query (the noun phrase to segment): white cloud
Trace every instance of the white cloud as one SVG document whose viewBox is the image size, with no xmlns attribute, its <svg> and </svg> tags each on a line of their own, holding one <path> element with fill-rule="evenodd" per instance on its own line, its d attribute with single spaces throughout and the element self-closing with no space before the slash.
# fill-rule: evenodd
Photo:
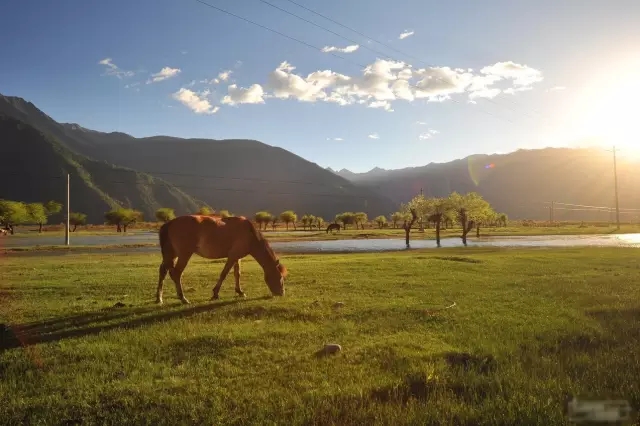
<svg viewBox="0 0 640 426">
<path fill-rule="evenodd" d="M 368 135 L 368 138 L 373 139 L 378 139 L 380 138 L 378 134 L 377 133 L 373 133 Z"/>
<path fill-rule="evenodd" d="M 185 55 L 189 52 L 185 50 L 181 51 L 182 56 L 183 55 Z"/>
<path fill-rule="evenodd" d="M 564 86 L 556 86 L 552 87 L 547 90 L 548 92 L 559 91 L 565 90 L 568 89 Z"/>
<path fill-rule="evenodd" d="M 225 103 L 263 103 L 265 99 L 290 99 L 311 103 L 320 101 L 334 103 L 341 106 L 352 105 L 359 105 L 393 111 L 393 103 L 400 101 L 411 102 L 422 99 L 431 102 L 446 102 L 454 96 L 466 96 L 472 104 L 479 98 L 492 98 L 505 94 L 513 94 L 533 88 L 533 84 L 542 80 L 542 73 L 530 67 L 512 62 L 500 62 L 483 68 L 478 72 L 468 68 L 437 67 L 415 68 L 405 62 L 377 59 L 363 69 L 360 75 L 349 76 L 330 70 L 317 70 L 306 75 L 297 73 L 297 68 L 285 60 L 268 75 L 266 85 L 254 84 L 252 95 L 247 98 L 251 102 L 236 102 L 231 94 Z M 239 90 L 234 84 L 229 90 Z"/>
<path fill-rule="evenodd" d="M 415 32 L 412 30 L 406 30 L 400 34 L 398 38 L 400 39 L 404 39 L 408 37 L 413 35 Z"/>
<path fill-rule="evenodd" d="M 325 140 L 329 141 L 333 140 L 334 141 L 342 141 L 345 139 L 338 137 L 334 138 L 328 138 Z"/>
<path fill-rule="evenodd" d="M 527 66 L 515 63 L 511 61 L 499 62 L 491 66 L 484 67 L 479 71 L 483 74 L 506 79 L 512 79 L 515 86 L 529 86 L 534 83 L 542 81 L 542 75 L 540 71 Z"/>
<path fill-rule="evenodd" d="M 354 52 L 359 49 L 359 44 L 354 44 L 356 45 L 350 45 L 343 48 L 338 47 L 334 46 L 325 46 L 322 50 L 322 52 L 326 53 L 335 51 L 337 52 L 346 53 L 350 53 Z"/>
<path fill-rule="evenodd" d="M 393 112 L 393 108 L 392 110 L 391 105 L 388 101 L 372 101 L 368 106 L 368 107 L 373 108 L 381 108 L 387 111 L 392 112 Z"/>
<path fill-rule="evenodd" d="M 233 105 L 242 104 L 255 104 L 264 103 L 264 92 L 261 86 L 257 84 L 253 84 L 248 88 L 243 88 L 233 84 L 228 87 L 228 95 L 224 96 L 221 102 L 223 104 Z"/>
<path fill-rule="evenodd" d="M 220 108 L 217 106 L 213 107 L 206 97 L 209 93 L 208 91 L 199 94 L 189 89 L 182 88 L 171 95 L 172 97 L 186 106 L 197 114 L 215 114 Z"/>
<path fill-rule="evenodd" d="M 417 120 L 416 124 L 420 125 L 424 125 L 428 124 L 426 122 L 418 121 Z"/>
<path fill-rule="evenodd" d="M 227 71 L 223 71 L 218 74 L 218 79 L 221 81 L 227 81 L 233 72 L 232 70 L 225 70 Z"/>
<path fill-rule="evenodd" d="M 152 74 L 150 79 L 145 83 L 148 84 L 159 82 L 176 76 L 182 71 L 180 69 L 176 68 L 167 67 L 163 67 L 158 73 Z"/>
<path fill-rule="evenodd" d="M 425 140 L 430 139 L 440 132 L 439 131 L 432 129 L 428 129 L 427 131 L 420 134 L 419 137 L 420 140 Z"/>
<path fill-rule="evenodd" d="M 229 81 L 230 77 L 233 72 L 233 70 L 226 70 L 221 72 L 214 78 L 209 80 L 207 79 L 201 80 L 200 83 L 211 84 L 220 84 L 218 83 Z"/>
<path fill-rule="evenodd" d="M 110 75 L 115 76 L 120 79 L 133 76 L 135 73 L 132 71 L 123 70 L 113 63 L 112 58 L 106 58 L 99 61 L 98 64 L 103 65 L 107 67 L 104 75 Z"/>
</svg>

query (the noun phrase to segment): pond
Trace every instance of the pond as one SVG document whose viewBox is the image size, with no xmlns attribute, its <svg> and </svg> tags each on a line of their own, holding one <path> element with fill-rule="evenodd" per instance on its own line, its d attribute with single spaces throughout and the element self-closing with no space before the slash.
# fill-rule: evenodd
<svg viewBox="0 0 640 426">
<path fill-rule="evenodd" d="M 471 238 L 468 242 L 468 247 L 536 247 L 540 248 L 597 246 L 602 247 L 640 247 L 640 234 L 604 234 L 602 235 L 567 235 L 545 236 L 522 236 Z M 277 242 L 270 243 L 274 250 L 283 253 L 334 253 L 357 252 L 377 252 L 401 250 L 406 249 L 404 239 L 345 239 L 341 240 Z M 156 233 L 123 236 L 84 236 L 72 237 L 71 244 L 76 245 L 93 246 L 117 244 L 141 244 L 156 243 L 158 237 Z M 65 241 L 59 237 L 31 237 L 11 238 L 3 237 L 0 246 L 5 248 L 44 245 L 60 245 Z M 142 247 L 140 248 L 112 248 L 99 250 L 103 252 L 155 252 L 159 251 L 158 247 Z M 436 248 L 436 240 L 422 239 L 411 240 L 411 249 L 430 248 Z M 457 237 L 450 237 L 441 239 L 441 247 L 463 247 L 461 239 Z M 71 252 L 48 252 L 47 254 L 77 253 L 81 250 L 75 250 Z M 44 255 L 45 252 L 22 252 L 23 254 Z"/>
</svg>

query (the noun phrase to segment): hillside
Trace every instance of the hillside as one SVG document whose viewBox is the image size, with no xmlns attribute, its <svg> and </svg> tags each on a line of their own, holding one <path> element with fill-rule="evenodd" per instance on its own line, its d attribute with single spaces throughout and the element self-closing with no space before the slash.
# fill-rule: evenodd
<svg viewBox="0 0 640 426">
<path fill-rule="evenodd" d="M 71 201 L 71 210 L 86 213 L 90 222 L 103 223 L 105 211 L 119 205 L 130 206 L 142 211 L 147 219 L 152 220 L 155 210 L 160 207 L 167 206 L 175 208 L 177 212 L 186 213 L 198 208 L 198 204 L 192 198 L 177 188 L 160 179 L 131 170 L 92 160 L 72 152 L 54 138 L 17 119 L 0 115 L 0 157 L 4 159 L 1 173 L 0 198 L 18 200 L 28 202 L 44 202 L 52 199 L 64 203 L 66 199 L 66 173 L 70 173 Z"/>
<path fill-rule="evenodd" d="M 505 212 L 512 218 L 525 218 L 542 220 L 550 218 L 547 202 L 551 201 L 592 206 L 614 207 L 614 179 L 612 154 L 603 150 L 564 148 L 547 148 L 534 150 L 522 150 L 502 155 L 476 155 L 445 163 L 433 163 L 425 166 L 393 170 L 374 169 L 372 173 L 342 173 L 356 183 L 376 190 L 398 203 L 405 202 L 419 193 L 422 188 L 426 196 L 445 196 L 453 191 L 463 192 L 477 191 L 501 212 Z M 640 161 L 626 158 L 620 153 L 617 160 L 620 209 L 640 209 Z M 554 218 L 558 220 L 607 220 L 610 214 L 576 210 L 561 210 L 561 205 L 555 205 Z M 621 220 L 631 220 L 636 214 L 621 214 Z"/>
<path fill-rule="evenodd" d="M 162 178 L 196 198 L 202 200 L 216 209 L 227 209 L 236 214 L 250 215 L 264 209 L 276 213 L 292 208 L 300 215 L 307 213 L 323 216 L 329 220 L 342 211 L 366 211 L 370 216 L 393 213 L 398 207 L 391 200 L 375 192 L 359 186 L 319 166 L 283 149 L 252 140 L 229 140 L 185 139 L 163 136 L 137 138 L 121 133 L 106 133 L 89 130 L 77 124 L 59 124 L 23 98 L 0 96 L 0 112 L 27 122 L 44 133 L 52 135 L 68 148 L 88 158 L 107 162 Z"/>
</svg>

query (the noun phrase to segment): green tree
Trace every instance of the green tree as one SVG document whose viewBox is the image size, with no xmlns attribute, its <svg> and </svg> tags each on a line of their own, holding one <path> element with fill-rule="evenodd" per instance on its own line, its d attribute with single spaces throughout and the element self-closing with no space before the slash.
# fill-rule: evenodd
<svg viewBox="0 0 640 426">
<path fill-rule="evenodd" d="M 44 202 L 44 207 L 47 214 L 47 216 L 51 216 L 55 214 L 60 213 L 62 210 L 63 204 L 60 203 L 53 200 L 51 200 L 45 203 Z"/>
<path fill-rule="evenodd" d="M 405 220 L 409 220 L 410 215 L 408 216 L 405 214 L 401 212 L 395 212 L 391 214 L 391 219 L 393 226 L 393 228 L 396 228 L 398 223 L 403 221 Z"/>
<path fill-rule="evenodd" d="M 159 222 L 163 222 L 165 223 L 175 218 L 175 214 L 174 209 L 170 208 L 159 208 L 155 213 L 155 217 Z"/>
<path fill-rule="evenodd" d="M 311 229 L 314 225 L 316 221 L 316 217 L 315 216 L 310 214 L 305 214 L 301 219 L 302 225 L 303 223 L 303 228 L 304 228 L 308 227 L 310 231 Z"/>
<path fill-rule="evenodd" d="M 452 208 L 455 213 L 456 221 L 462 225 L 462 233 L 461 238 L 465 247 L 467 244 L 467 233 L 475 226 L 477 230 L 477 235 L 479 236 L 480 225 L 488 223 L 492 220 L 495 214 L 489 203 L 485 200 L 476 192 L 472 192 L 462 195 L 454 191 L 449 197 Z"/>
<path fill-rule="evenodd" d="M 354 214 L 354 221 L 356 225 L 356 229 L 360 224 L 361 229 L 364 230 L 364 224 L 368 222 L 368 217 L 366 213 L 364 212 L 358 212 Z"/>
<path fill-rule="evenodd" d="M 209 207 L 207 206 L 203 206 L 199 208 L 199 209 L 196 213 L 196 214 L 201 215 L 210 215 L 214 213 L 215 211 Z"/>
<path fill-rule="evenodd" d="M 507 214 L 503 213 L 499 213 L 501 214 L 498 214 L 498 222 L 501 226 L 506 227 L 507 227 L 508 223 L 508 218 Z"/>
<path fill-rule="evenodd" d="M 28 213 L 29 218 L 28 221 L 39 225 L 39 233 L 41 233 L 43 225 L 46 224 L 48 217 L 46 209 L 42 203 L 30 203 L 25 205 Z"/>
<path fill-rule="evenodd" d="M 385 216 L 381 215 L 379 216 L 377 216 L 374 220 L 377 224 L 380 229 L 382 229 L 385 223 L 387 223 L 387 220 Z"/>
<path fill-rule="evenodd" d="M 225 218 L 233 216 L 233 214 L 227 210 L 222 210 L 219 212 L 219 216 L 223 218 Z"/>
<path fill-rule="evenodd" d="M 347 229 L 347 225 L 354 224 L 356 219 L 355 214 L 352 212 L 344 212 L 335 216 L 335 222 L 338 223 L 342 223 L 344 231 L 345 230 Z"/>
<path fill-rule="evenodd" d="M 81 226 L 86 224 L 87 215 L 83 213 L 76 212 L 72 212 L 69 216 L 69 224 L 73 226 L 71 232 L 75 232 L 77 228 L 77 226 Z"/>
<path fill-rule="evenodd" d="M 325 222 L 323 218 L 319 216 L 318 216 L 314 219 L 316 219 L 316 225 L 319 231 L 323 226 Z"/>
<path fill-rule="evenodd" d="M 434 223 L 436 231 L 436 242 L 438 247 L 440 247 L 440 233 L 442 221 L 446 214 L 452 210 L 452 207 L 449 199 L 439 197 L 431 198 L 427 198 L 422 195 L 418 195 L 408 202 L 409 203 L 401 205 L 401 212 L 405 215 L 410 214 L 411 209 L 414 209 L 419 220 L 423 222 L 429 222 Z"/>
<path fill-rule="evenodd" d="M 4 228 L 8 228 L 13 235 L 14 231 L 14 226 L 26 223 L 30 221 L 29 213 L 25 203 L 16 201 L 6 200 L 0 200 L 0 222 Z"/>
<path fill-rule="evenodd" d="M 115 225 L 117 232 L 127 232 L 127 228 L 132 225 L 143 220 L 143 216 L 142 212 L 133 209 L 123 208 L 117 208 L 106 213 L 105 218 L 108 224 Z"/>
<path fill-rule="evenodd" d="M 281 221 L 285 223 L 286 224 L 286 228 L 288 231 L 289 227 L 289 223 L 293 223 L 294 227 L 294 231 L 296 229 L 296 225 L 297 217 L 296 213 L 290 210 L 281 213 L 279 217 Z"/>
<path fill-rule="evenodd" d="M 254 220 L 260 229 L 264 228 L 265 231 L 267 226 L 271 221 L 272 219 L 272 216 L 269 212 L 265 211 L 260 211 L 255 214 L 254 219 Z"/>
</svg>

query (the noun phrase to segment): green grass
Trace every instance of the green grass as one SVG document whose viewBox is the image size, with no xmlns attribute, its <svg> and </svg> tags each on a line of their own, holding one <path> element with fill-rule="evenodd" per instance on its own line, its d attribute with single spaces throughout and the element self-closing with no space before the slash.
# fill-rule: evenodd
<svg viewBox="0 0 640 426">
<path fill-rule="evenodd" d="M 170 279 L 165 282 L 165 306 L 154 305 L 158 254 L 80 254 L 75 256 L 35 258 L 5 257 L 0 272 L 0 322 L 10 325 L 13 332 L 4 332 L 5 351 L 0 350 L 0 418 L 4 424 L 58 424 L 78 422 L 108 424 L 505 424 L 564 424 L 563 403 L 566 393 L 625 399 L 640 409 L 640 343 L 640 259 L 637 249 L 576 248 L 546 250 L 446 249 L 377 254 L 327 255 L 284 255 L 282 260 L 290 270 L 285 298 L 270 298 L 256 262 L 245 261 L 242 280 L 247 300 L 234 298 L 232 276 L 223 284 L 220 302 L 207 301 L 223 264 L 194 257 L 185 272 L 184 284 L 192 305 L 180 306 Z M 342 344 L 341 353 L 320 358 L 313 355 L 327 343 Z M 13 333 L 22 339 L 24 347 L 11 347 Z"/>
</svg>

